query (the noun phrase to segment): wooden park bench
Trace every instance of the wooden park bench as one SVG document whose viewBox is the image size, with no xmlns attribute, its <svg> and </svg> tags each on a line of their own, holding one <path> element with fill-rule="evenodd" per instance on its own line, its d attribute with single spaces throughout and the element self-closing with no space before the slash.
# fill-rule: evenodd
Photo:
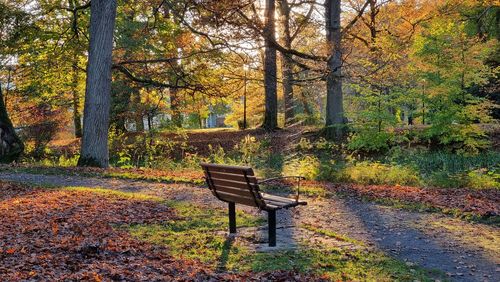
<svg viewBox="0 0 500 282">
<path fill-rule="evenodd" d="M 269 246 L 276 247 L 276 211 L 284 208 L 286 209 L 300 205 L 307 205 L 306 201 L 299 201 L 299 193 L 300 181 L 304 177 L 296 176 L 292 176 L 273 178 L 259 181 L 255 175 L 252 168 L 248 167 L 221 165 L 217 164 L 201 163 L 205 176 L 208 187 L 216 198 L 229 204 L 229 227 L 230 233 L 236 233 L 236 222 L 235 203 L 257 207 L 268 212 L 269 238 Z M 296 178 L 298 181 L 297 193 L 295 199 L 262 193 L 259 189 L 259 184 L 283 178 Z"/>
</svg>

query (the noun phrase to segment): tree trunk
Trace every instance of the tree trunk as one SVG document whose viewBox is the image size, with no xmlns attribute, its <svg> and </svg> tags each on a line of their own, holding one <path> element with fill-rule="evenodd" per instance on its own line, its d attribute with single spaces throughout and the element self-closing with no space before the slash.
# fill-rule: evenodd
<svg viewBox="0 0 500 282">
<path fill-rule="evenodd" d="M 133 86 L 131 88 L 131 93 L 132 101 L 135 106 L 134 118 L 135 126 L 135 131 L 138 132 L 144 132 L 144 125 L 143 114 L 141 104 L 140 90 Z"/>
<path fill-rule="evenodd" d="M 325 5 L 326 32 L 327 44 L 331 51 L 328 62 L 327 71 L 327 94 L 326 117 L 325 131 L 326 135 L 329 139 L 340 138 L 343 134 L 344 128 L 343 94 L 342 96 L 342 79 L 341 68 L 342 64 L 341 41 L 342 36 L 341 31 L 341 23 L 340 19 L 341 11 L 341 0 L 326 0 Z"/>
<path fill-rule="evenodd" d="M 262 127 L 268 131 L 272 131 L 278 127 L 277 118 L 278 111 L 277 106 L 277 79 L 276 75 L 277 71 L 276 58 L 276 49 L 272 43 L 275 41 L 275 0 L 266 0 L 266 7 L 265 16 L 266 20 L 265 29 L 265 48 L 264 71 L 265 95 L 265 112 L 264 121 Z"/>
<path fill-rule="evenodd" d="M 93 0 L 91 7 L 90 40 L 88 60 L 84 112 L 83 136 L 81 147 L 81 154 L 78 163 L 79 166 L 85 166 L 108 167 L 109 163 L 108 137 L 110 110 L 111 73 L 112 59 L 113 35 L 116 12 L 116 0 Z"/>
<path fill-rule="evenodd" d="M 74 129 L 75 137 L 77 138 L 81 138 L 82 136 L 82 126 L 80 108 L 80 98 L 78 90 L 78 61 L 77 63 L 78 58 L 76 54 L 73 59 L 72 72 L 72 81 L 71 88 L 72 86 L 73 110 L 73 117 Z"/>
<path fill-rule="evenodd" d="M 285 53 L 281 53 L 282 79 L 283 90 L 285 109 L 285 127 L 294 123 L 294 111 L 295 107 L 294 103 L 293 84 L 293 61 L 291 55 Z M 292 41 L 290 31 L 290 8 L 287 0 L 280 0 L 279 4 L 281 19 L 281 29 L 280 27 L 282 41 L 285 48 L 291 49 L 291 45 Z"/>
<path fill-rule="evenodd" d="M 6 107 L 4 103 L 4 99 L 0 82 L 0 163 L 10 163 L 18 159 L 24 150 L 24 145 L 17 135 L 15 131 L 11 121 L 8 115 Z"/>
<path fill-rule="evenodd" d="M 171 117 L 172 123 L 173 123 L 175 127 L 181 128 L 182 126 L 183 120 L 182 115 L 179 108 L 179 104 L 178 89 L 174 88 L 169 89 L 170 97 L 170 104 L 172 116 Z"/>
</svg>

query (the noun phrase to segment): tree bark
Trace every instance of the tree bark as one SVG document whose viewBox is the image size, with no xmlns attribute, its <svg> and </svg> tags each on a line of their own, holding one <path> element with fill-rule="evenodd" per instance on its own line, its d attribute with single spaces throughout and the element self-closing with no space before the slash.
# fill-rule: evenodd
<svg viewBox="0 0 500 282">
<path fill-rule="evenodd" d="M 170 90 L 169 88 L 170 98 L 170 106 L 172 115 L 171 118 L 172 122 L 175 127 L 182 128 L 183 120 L 182 113 L 181 115 L 179 104 L 178 89 L 172 88 Z"/>
<path fill-rule="evenodd" d="M 293 124 L 295 116 L 294 113 L 295 105 L 294 105 L 293 82 L 293 61 L 291 55 L 286 53 L 281 52 L 282 82 L 284 99 L 285 109 L 285 127 Z M 290 8 L 287 0 L 280 0 L 279 4 L 281 19 L 281 27 L 280 29 L 281 33 L 282 43 L 287 49 L 291 49 L 292 41 L 290 31 Z"/>
<path fill-rule="evenodd" d="M 342 72 L 341 74 L 342 61 L 341 38 L 342 40 L 340 15 L 341 15 L 341 0 L 326 0 L 325 5 L 326 35 L 328 47 L 330 48 L 329 58 L 327 64 L 327 96 L 326 115 L 325 132 L 328 139 L 341 138 L 344 132 L 344 114 L 343 105 L 342 82 Z"/>
<path fill-rule="evenodd" d="M 135 86 L 131 86 L 131 99 L 135 107 L 134 115 L 135 129 L 136 132 L 144 132 L 145 127 L 144 126 L 144 121 L 143 117 L 144 117 L 141 105 L 141 100 L 140 91 Z"/>
<path fill-rule="evenodd" d="M 0 82 L 0 163 L 10 163 L 17 160 L 20 156 L 24 150 L 24 145 L 17 135 L 15 131 L 11 121 L 8 115 L 6 107 L 4 103 L 4 99 Z"/>
<path fill-rule="evenodd" d="M 79 166 L 109 167 L 108 137 L 110 110 L 111 74 L 113 39 L 113 34 L 116 15 L 116 0 L 93 0 L 91 6 L 90 39 L 87 72 L 84 112 L 83 137 L 81 147 L 81 154 L 78 163 Z"/>
<path fill-rule="evenodd" d="M 266 19 L 265 28 L 265 47 L 264 70 L 265 96 L 265 112 L 264 121 L 262 127 L 268 131 L 272 131 L 278 127 L 277 117 L 278 113 L 277 104 L 277 78 L 276 49 L 273 43 L 275 40 L 275 0 L 266 0 L 266 8 L 265 15 Z"/>
<path fill-rule="evenodd" d="M 73 98 L 73 117 L 74 129 L 75 137 L 77 138 L 81 138 L 82 136 L 82 126 L 80 108 L 80 98 L 78 90 L 78 61 L 77 63 L 78 58 L 76 54 L 73 59 L 72 72 L 72 82 L 71 84 L 72 90 L 71 90 Z"/>
</svg>

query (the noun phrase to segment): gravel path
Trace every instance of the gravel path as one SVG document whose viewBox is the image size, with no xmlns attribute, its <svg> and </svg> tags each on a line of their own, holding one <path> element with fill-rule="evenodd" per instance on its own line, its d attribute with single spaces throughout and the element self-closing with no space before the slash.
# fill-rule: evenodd
<svg viewBox="0 0 500 282">
<path fill-rule="evenodd" d="M 342 198 L 333 197 L 328 199 L 319 199 L 307 198 L 308 206 L 278 212 L 278 244 L 288 245 L 286 238 L 311 238 L 311 234 L 304 229 L 296 227 L 306 224 L 336 232 L 362 242 L 369 247 L 381 250 L 394 257 L 405 261 L 410 265 L 417 265 L 431 269 L 437 269 L 447 273 L 451 281 L 500 281 L 500 229 L 488 225 L 470 223 L 439 214 L 411 212 L 361 201 L 352 197 Z M 115 179 L 52 175 L 44 175 L 1 172 L 0 180 L 60 186 L 75 186 L 96 187 L 146 193 L 172 200 L 190 201 L 196 204 L 218 207 L 225 207 L 224 203 L 216 200 L 207 189 L 185 184 L 165 184 Z M 246 211 L 257 214 L 256 208 L 242 207 Z M 332 244 L 327 239 L 319 243 Z"/>
</svg>

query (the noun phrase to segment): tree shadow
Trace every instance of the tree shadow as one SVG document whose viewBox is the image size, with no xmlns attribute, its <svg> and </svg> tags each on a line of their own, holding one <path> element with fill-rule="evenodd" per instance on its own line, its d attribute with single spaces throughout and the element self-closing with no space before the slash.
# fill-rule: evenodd
<svg viewBox="0 0 500 282">
<path fill-rule="evenodd" d="M 334 200 L 341 203 L 340 209 L 347 214 L 347 218 L 340 218 L 340 220 L 348 222 L 351 217 L 350 225 L 357 225 L 352 221 L 353 217 L 366 233 L 368 239 L 376 248 L 397 259 L 406 261 L 410 264 L 418 265 L 427 269 L 435 269 L 452 274 L 453 280 L 460 281 L 484 281 L 483 275 L 491 275 L 495 268 L 495 262 L 490 260 L 482 253 L 478 253 L 469 246 L 459 242 L 445 233 L 439 234 L 428 234 L 416 226 L 422 219 L 430 214 L 404 211 L 361 201 L 356 199 L 349 200 Z M 345 233 L 345 229 L 337 231 Z M 474 265 L 474 268 L 469 268 L 469 265 Z"/>
</svg>

